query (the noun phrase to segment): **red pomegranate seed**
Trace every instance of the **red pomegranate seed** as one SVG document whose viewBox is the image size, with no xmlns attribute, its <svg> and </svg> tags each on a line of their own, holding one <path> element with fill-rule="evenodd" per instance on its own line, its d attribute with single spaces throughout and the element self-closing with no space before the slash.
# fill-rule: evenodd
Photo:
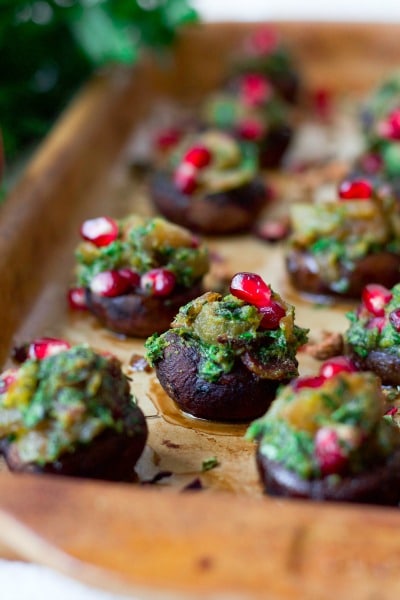
<svg viewBox="0 0 400 600">
<path fill-rule="evenodd" d="M 10 368 L 3 372 L 0 376 L 0 394 L 2 394 L 6 392 L 10 386 L 16 379 L 17 373 L 18 373 L 18 369 L 12 369 Z"/>
<path fill-rule="evenodd" d="M 261 308 L 268 307 L 271 301 L 271 297 L 272 293 L 270 288 L 259 275 L 247 272 L 242 272 L 235 274 L 231 281 L 230 288 L 231 294 L 244 301 Z"/>
<path fill-rule="evenodd" d="M 362 296 L 362 301 L 367 310 L 375 316 L 384 316 L 385 312 L 384 310 L 385 306 L 389 303 L 393 296 L 390 290 L 383 286 L 379 284 L 369 284 L 363 289 Z"/>
<path fill-rule="evenodd" d="M 128 267 L 119 269 L 118 270 L 119 275 L 126 279 L 126 280 L 129 284 L 130 288 L 134 288 L 140 285 L 140 275 L 134 270 Z"/>
<path fill-rule="evenodd" d="M 247 42 L 248 48 L 249 53 L 256 55 L 268 55 L 275 51 L 278 47 L 279 39 L 276 31 L 272 28 L 268 26 L 264 26 L 257 29 L 250 37 Z"/>
<path fill-rule="evenodd" d="M 380 122 L 377 127 L 378 133 L 381 136 L 387 139 L 394 140 L 400 140 L 400 110 L 399 108 L 392 111 L 386 120 Z"/>
<path fill-rule="evenodd" d="M 201 241 L 199 236 L 193 234 L 191 238 L 191 240 L 190 247 L 195 249 L 199 248 Z"/>
<path fill-rule="evenodd" d="M 317 376 L 305 376 L 294 379 L 291 383 L 291 385 L 295 391 L 305 388 L 318 388 L 322 386 L 326 381 L 325 377 L 319 375 Z"/>
<path fill-rule="evenodd" d="M 385 415 L 388 415 L 393 417 L 396 416 L 399 411 L 399 409 L 398 408 L 393 406 L 394 407 L 390 407 L 385 413 Z"/>
<path fill-rule="evenodd" d="M 347 463 L 347 459 L 340 445 L 340 439 L 336 430 L 329 427 L 322 427 L 317 432 L 315 439 L 315 455 L 321 471 L 322 475 L 336 474 L 342 472 Z"/>
<path fill-rule="evenodd" d="M 164 268 L 156 268 L 142 275 L 141 280 L 141 286 L 149 295 L 162 297 L 170 295 L 176 284 L 176 278 L 174 273 Z"/>
<path fill-rule="evenodd" d="M 175 171 L 173 178 L 174 183 L 178 190 L 184 194 L 192 194 L 195 190 L 197 186 L 197 169 L 194 165 L 184 162 L 179 165 Z"/>
<path fill-rule="evenodd" d="M 262 223 L 257 226 L 254 231 L 255 235 L 261 239 L 268 242 L 278 242 L 288 237 L 290 230 L 290 226 L 288 220 L 282 220 L 269 220 Z"/>
<path fill-rule="evenodd" d="M 383 161 L 380 155 L 376 153 L 368 153 L 361 157 L 360 162 L 361 167 L 367 174 L 374 175 L 378 173 L 382 169 L 383 165 Z"/>
<path fill-rule="evenodd" d="M 339 187 L 339 197 L 343 200 L 366 199 L 370 199 L 372 195 L 373 191 L 373 187 L 369 181 L 360 179 L 361 180 L 346 181 L 348 180 L 342 182 Z"/>
<path fill-rule="evenodd" d="M 381 333 L 383 329 L 387 322 L 385 317 L 372 317 L 374 318 L 370 319 L 366 326 L 367 329 L 378 329 L 379 333 Z"/>
<path fill-rule="evenodd" d="M 315 112 L 319 118 L 324 119 L 328 119 L 331 117 L 333 108 L 332 97 L 332 93 L 328 89 L 324 88 L 320 88 L 315 90 L 313 94 L 313 101 Z"/>
<path fill-rule="evenodd" d="M 244 104 L 253 107 L 264 103 L 271 97 L 272 91 L 271 85 L 266 78 L 258 74 L 247 74 L 242 77 L 239 82 L 240 88 L 240 95 Z"/>
<path fill-rule="evenodd" d="M 101 272 L 94 276 L 89 287 L 93 293 L 105 297 L 116 297 L 124 294 L 131 288 L 131 284 L 128 278 L 124 276 L 117 270 L 110 270 Z"/>
<path fill-rule="evenodd" d="M 397 308 L 392 311 L 389 315 L 389 320 L 392 325 L 397 332 L 400 332 L 400 308 Z"/>
<path fill-rule="evenodd" d="M 117 222 L 110 218 L 102 216 L 102 217 L 95 218 L 84 221 L 80 229 L 80 234 L 83 239 L 91 242 L 98 247 L 107 246 L 118 238 L 119 229 Z"/>
<path fill-rule="evenodd" d="M 59 353 L 69 349 L 71 346 L 67 341 L 60 339 L 48 337 L 42 337 L 34 340 L 29 344 L 28 351 L 28 358 L 33 359 L 37 359 L 41 360 L 48 357 Z"/>
<path fill-rule="evenodd" d="M 160 151 L 164 151 L 168 150 L 174 146 L 178 143 L 182 136 L 182 131 L 176 128 L 170 128 L 164 130 L 160 132 L 156 138 L 155 142 L 157 147 Z"/>
<path fill-rule="evenodd" d="M 349 373 L 358 371 L 357 370 L 351 359 L 345 356 L 336 356 L 324 362 L 321 367 L 319 372 L 325 379 L 329 379 L 340 373 L 345 372 Z"/>
<path fill-rule="evenodd" d="M 263 314 L 263 318 L 260 324 L 261 328 L 270 330 L 277 329 L 279 325 L 281 318 L 285 316 L 287 311 L 283 308 L 280 304 L 273 300 L 271 300 L 268 306 L 264 306 L 259 308 L 260 312 Z"/>
<path fill-rule="evenodd" d="M 199 169 L 201 169 L 209 165 L 212 159 L 212 155 L 209 149 L 205 146 L 199 144 L 190 148 L 186 153 L 183 158 L 182 162 L 190 164 Z"/>
<path fill-rule="evenodd" d="M 264 133 L 264 127 L 259 121 L 255 120 L 249 118 L 239 123 L 237 127 L 237 133 L 239 137 L 245 140 L 253 141 L 257 141 L 261 139 Z"/>
<path fill-rule="evenodd" d="M 77 288 L 72 288 L 68 291 L 67 296 L 68 303 L 70 308 L 74 310 L 86 310 L 87 308 L 86 299 L 85 288 L 81 287 L 75 287 Z"/>
<path fill-rule="evenodd" d="M 395 108 L 389 116 L 389 120 L 392 130 L 392 134 L 394 135 L 394 139 L 398 140 L 399 138 L 400 140 L 400 108 Z"/>
</svg>

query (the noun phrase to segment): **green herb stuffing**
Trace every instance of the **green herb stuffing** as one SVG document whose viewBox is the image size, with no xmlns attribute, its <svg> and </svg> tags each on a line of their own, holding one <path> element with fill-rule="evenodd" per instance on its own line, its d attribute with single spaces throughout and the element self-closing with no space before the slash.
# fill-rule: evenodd
<svg viewBox="0 0 400 600">
<path fill-rule="evenodd" d="M 93 247 L 87 243 L 82 244 L 77 248 L 75 256 L 78 263 L 77 276 L 77 281 L 80 286 L 88 287 L 91 281 L 98 273 L 109 270 L 113 270 L 130 265 L 129 256 L 129 245 L 121 241 L 115 241 L 107 246 L 99 248 Z"/>
<path fill-rule="evenodd" d="M 294 250 L 305 250 L 312 255 L 321 278 L 334 292 L 343 293 L 348 289 L 350 276 L 359 260 L 366 256 L 384 251 L 391 251 L 398 247 L 400 239 L 396 203 L 393 196 L 382 197 L 374 194 L 369 200 L 357 200 L 318 202 L 311 204 L 302 203 L 294 204 L 291 209 L 291 217 L 293 232 L 290 242 Z"/>
<path fill-rule="evenodd" d="M 129 382 L 122 372 L 116 359 L 106 358 L 83 344 L 41 360 L 28 360 L 20 367 L 16 380 L 4 394 L 0 395 L 0 430 L 2 436 L 12 434 L 15 438 L 21 456 L 23 460 L 41 463 L 52 462 L 63 452 L 72 450 L 77 443 L 88 443 L 105 428 L 110 428 L 120 431 L 124 426 L 123 421 L 129 414 L 132 401 L 129 389 Z M 12 430 L 8 432 L 1 422 L 2 418 L 7 421 L 8 415 L 18 413 L 18 419 L 12 425 Z"/>
<path fill-rule="evenodd" d="M 279 46 L 271 52 L 251 55 L 247 54 L 242 54 L 236 64 L 235 67 L 238 73 L 263 73 L 274 81 L 274 77 L 277 77 L 278 82 L 281 79 L 283 74 L 290 74 L 297 71 L 296 65 L 290 52 L 283 46 Z"/>
<path fill-rule="evenodd" d="M 388 139 L 381 134 L 379 124 L 387 120 L 392 112 L 398 109 L 400 94 L 400 80 L 398 72 L 391 79 L 384 82 L 373 94 L 367 101 L 364 107 L 362 117 L 362 122 L 364 130 L 366 152 L 370 153 L 378 154 L 382 161 L 381 172 L 385 179 L 394 179 L 398 177 L 400 173 L 400 146 L 397 139 Z"/>
<path fill-rule="evenodd" d="M 157 361 L 162 358 L 165 348 L 169 344 L 167 340 L 161 335 L 155 333 L 148 338 L 145 343 L 146 354 L 145 357 L 148 363 L 153 367 Z"/>
<path fill-rule="evenodd" d="M 400 334 L 392 324 L 389 318 L 390 313 L 400 307 L 400 284 L 396 284 L 391 291 L 393 296 L 389 303 L 384 307 L 384 311 L 385 323 L 381 331 L 374 324 L 374 315 L 370 314 L 366 309 L 349 312 L 346 316 L 350 322 L 350 325 L 344 336 L 345 343 L 357 354 L 364 359 L 372 349 L 379 349 L 388 352 L 396 356 L 400 356 Z"/>
<path fill-rule="evenodd" d="M 291 343 L 288 343 L 286 331 L 282 328 L 271 330 L 263 333 L 263 339 L 269 343 L 261 344 L 257 352 L 257 354 L 262 362 L 266 363 L 273 359 L 278 360 L 282 360 L 286 357 L 294 358 L 298 348 L 305 344 L 308 340 L 308 330 L 300 327 L 294 324 L 291 336 Z"/>
<path fill-rule="evenodd" d="M 346 473 L 353 474 L 362 472 L 378 463 L 400 446 L 400 432 L 394 420 L 384 417 L 384 406 L 378 379 L 372 373 L 343 373 L 325 382 L 320 388 L 302 388 L 296 391 L 290 384 L 279 390 L 277 397 L 265 415 L 251 424 L 246 433 L 247 439 L 258 441 L 260 453 L 270 460 L 281 464 L 304 479 L 312 479 L 322 477 L 321 468 L 316 451 L 316 436 L 321 427 L 328 428 L 336 432 L 341 450 L 347 462 Z"/>
<path fill-rule="evenodd" d="M 235 353 L 233 349 L 230 345 L 214 344 L 205 344 L 200 342 L 199 346 L 201 358 L 198 369 L 198 371 L 202 378 L 207 381 L 214 382 L 218 381 L 222 375 L 231 372 L 235 363 Z"/>
<path fill-rule="evenodd" d="M 237 188 L 251 181 L 257 176 L 258 168 L 258 149 L 253 143 L 239 141 L 232 135 L 217 129 L 210 129 L 199 134 L 185 136 L 181 142 L 168 158 L 167 169 L 172 173 L 182 161 L 188 149 L 194 146 L 201 145 L 207 147 L 211 154 L 211 159 L 208 165 L 198 171 L 196 192 L 212 194 Z"/>
<path fill-rule="evenodd" d="M 297 431 L 287 425 L 284 421 L 277 420 L 269 422 L 267 420 L 261 429 L 259 424 L 252 424 L 248 430 L 247 435 L 247 439 L 254 439 L 260 436 L 261 452 L 270 460 L 284 464 L 287 469 L 297 472 L 304 479 L 308 479 L 316 473 L 320 472 L 314 460 L 314 441 L 312 436 L 306 431 Z"/>
<path fill-rule="evenodd" d="M 158 217 L 147 220 L 132 216 L 119 221 L 119 238 L 105 247 L 97 247 L 89 242 L 82 242 L 78 247 L 75 253 L 77 263 L 77 282 L 79 286 L 88 287 L 94 276 L 103 271 L 119 269 L 128 267 L 142 274 L 154 268 L 163 267 L 173 272 L 176 277 L 177 284 L 187 288 L 198 282 L 209 269 L 209 258 L 207 249 L 203 246 L 192 247 L 192 237 L 189 232 Z"/>
<path fill-rule="evenodd" d="M 283 99 L 275 95 L 260 103 L 256 106 L 249 107 L 238 95 L 237 91 L 230 92 L 226 92 L 214 94 L 208 99 L 203 107 L 203 117 L 205 121 L 210 127 L 214 127 L 231 131 L 235 131 L 247 118 L 254 122 L 259 124 L 261 130 L 268 130 L 269 128 L 287 123 L 290 118 L 290 109 Z"/>
<path fill-rule="evenodd" d="M 202 471 L 205 472 L 211 470 L 215 468 L 220 464 L 217 458 L 215 457 L 211 457 L 202 461 Z"/>
<path fill-rule="evenodd" d="M 232 295 L 223 297 L 216 293 L 210 292 L 183 306 L 173 322 L 172 332 L 180 336 L 184 344 L 195 346 L 200 355 L 198 366 L 199 375 L 206 381 L 217 382 L 223 374 L 230 373 L 241 358 L 247 356 L 252 357 L 244 363 L 250 370 L 254 368 L 260 376 L 273 379 L 286 379 L 297 375 L 297 362 L 295 358 L 297 349 L 307 341 L 307 330 L 294 325 L 294 308 L 284 303 L 286 314 L 281 320 L 278 329 L 268 330 L 261 327 L 262 315 L 255 306 L 250 305 Z M 168 343 L 169 331 L 160 335 L 155 334 L 145 342 L 146 358 L 152 366 L 162 359 L 165 348 Z M 278 295 L 274 295 L 282 302 Z"/>
</svg>

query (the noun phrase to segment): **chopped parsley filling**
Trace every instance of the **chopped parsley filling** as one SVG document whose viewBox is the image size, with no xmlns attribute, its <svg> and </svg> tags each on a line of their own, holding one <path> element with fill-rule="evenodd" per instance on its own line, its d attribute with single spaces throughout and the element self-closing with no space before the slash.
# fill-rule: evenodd
<svg viewBox="0 0 400 600">
<path fill-rule="evenodd" d="M 250 305 L 231 295 L 222 298 L 219 294 L 209 292 L 181 308 L 173 323 L 172 333 L 180 336 L 184 344 L 194 345 L 199 353 L 198 373 L 206 381 L 217 382 L 223 374 L 231 372 L 243 357 L 244 364 L 251 370 L 253 366 L 262 377 L 274 379 L 287 379 L 298 375 L 296 356 L 297 349 L 307 341 L 307 330 L 294 324 L 294 308 L 286 304 L 286 316 L 281 319 L 279 327 L 273 331 L 261 328 L 262 315 L 255 306 Z M 169 331 L 160 335 L 155 334 L 146 341 L 146 357 L 150 364 L 154 365 L 161 359 L 168 343 Z"/>
<path fill-rule="evenodd" d="M 119 221 L 119 238 L 108 245 L 103 247 L 97 247 L 89 242 L 82 242 L 77 248 L 75 254 L 77 262 L 77 284 L 84 287 L 88 287 L 93 278 L 101 272 L 126 268 L 131 268 L 139 274 L 143 274 L 154 268 L 162 267 L 174 273 L 178 285 L 188 288 L 203 277 L 209 268 L 209 258 L 207 249 L 203 246 L 192 247 L 192 237 L 190 233 L 177 226 L 169 223 L 162 218 L 146 219 L 131 216 Z"/>
<path fill-rule="evenodd" d="M 381 329 L 374 325 L 374 315 L 370 314 L 367 310 L 356 310 L 349 312 L 346 316 L 350 323 L 349 327 L 344 335 L 345 343 L 358 355 L 362 358 L 365 358 L 371 350 L 380 350 L 388 352 L 396 356 L 400 356 L 400 334 L 393 325 L 389 317 L 391 312 L 400 307 L 400 284 L 396 284 L 391 291 L 393 296 L 389 303 L 384 307 L 384 324 Z"/>
<path fill-rule="evenodd" d="M 104 357 L 85 345 L 80 345 L 41 360 L 28 360 L 20 366 L 15 380 L 4 393 L 0 394 L 0 437 L 11 437 L 18 447 L 18 451 L 23 461 L 41 464 L 55 461 L 64 452 L 73 450 L 77 444 L 86 444 L 107 427 L 120 431 L 134 425 L 135 417 L 130 417 L 133 400 L 130 393 L 129 382 L 121 370 L 117 359 Z"/>
<path fill-rule="evenodd" d="M 296 391 L 290 384 L 280 389 L 276 398 L 265 415 L 251 424 L 246 435 L 247 439 L 256 440 L 259 445 L 259 452 L 269 460 L 280 464 L 303 479 L 308 480 L 317 479 L 328 475 L 324 470 L 324 460 L 335 460 L 340 453 L 340 467 L 334 475 L 339 482 L 342 475 L 354 475 L 375 467 L 396 449 L 400 447 L 400 430 L 393 418 L 384 416 L 384 407 L 378 379 L 371 373 L 342 373 L 326 381 L 318 388 L 302 388 Z M 319 432 L 323 429 L 332 433 L 338 444 L 335 450 L 330 445 L 322 446 L 318 439 Z"/>
</svg>

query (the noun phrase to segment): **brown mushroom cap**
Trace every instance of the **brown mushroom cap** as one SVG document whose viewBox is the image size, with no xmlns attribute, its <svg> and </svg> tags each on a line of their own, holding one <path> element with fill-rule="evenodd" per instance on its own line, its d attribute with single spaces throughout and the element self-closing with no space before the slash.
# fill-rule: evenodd
<svg viewBox="0 0 400 600">
<path fill-rule="evenodd" d="M 312 480 L 305 480 L 279 463 L 267 458 L 257 449 L 257 465 L 266 494 L 291 498 L 351 502 L 386 505 L 397 505 L 400 501 L 400 449 L 396 450 L 385 462 L 372 467 L 367 471 L 356 475 L 343 477 L 339 479 L 329 477 Z"/>
<path fill-rule="evenodd" d="M 198 283 L 189 288 L 177 287 L 172 294 L 167 297 L 148 296 L 138 293 L 130 293 L 115 297 L 104 297 L 93 293 L 90 289 L 86 288 L 86 301 L 89 309 L 100 321 L 104 326 L 113 331 L 128 336 L 144 338 L 156 332 L 160 333 L 168 329 L 171 322 L 177 313 L 180 307 L 203 293 L 202 282 Z"/>
<path fill-rule="evenodd" d="M 162 386 L 182 411 L 199 418 L 217 421 L 232 422 L 247 422 L 264 414 L 275 396 L 278 386 L 287 382 L 261 378 L 247 369 L 240 359 L 236 359 L 235 366 L 231 372 L 223 375 L 215 382 L 211 382 L 204 379 L 198 374 L 198 367 L 201 357 L 198 349 L 195 344 L 187 344 L 181 337 L 173 331 L 169 331 L 165 336 L 167 344 L 164 349 L 162 357 L 155 362 L 156 373 Z"/>
<path fill-rule="evenodd" d="M 334 282 L 328 283 L 322 278 L 319 266 L 313 255 L 305 250 L 291 249 L 286 257 L 286 265 L 290 281 L 294 287 L 308 294 L 319 296 L 338 296 L 346 298 L 360 298 L 363 288 L 369 283 L 374 282 L 390 288 L 400 281 L 400 255 L 385 251 L 368 255 L 355 262 L 354 269 L 350 270 L 342 265 L 340 278 L 346 278 L 349 282 L 348 288 L 342 292 L 335 289 Z"/>
<path fill-rule="evenodd" d="M 284 124 L 275 126 L 270 129 L 265 137 L 260 140 L 259 145 L 259 155 L 260 167 L 264 169 L 273 169 L 279 167 L 282 161 L 284 155 L 291 141 L 293 134 L 292 128 L 287 125 Z"/>
<path fill-rule="evenodd" d="M 30 463 L 25 463 L 19 454 L 17 445 L 6 439 L 2 440 L 0 449 L 10 470 L 16 472 L 41 473 L 101 479 L 115 481 L 131 481 L 135 479 L 134 467 L 144 448 L 147 438 L 147 425 L 143 414 L 139 407 L 132 404 L 129 417 L 126 421 L 126 427 L 120 432 L 110 428 L 104 430 L 88 444 L 79 444 L 72 452 L 65 452 L 54 462 L 44 464 Z"/>
<path fill-rule="evenodd" d="M 382 350 L 369 350 L 367 357 L 361 357 L 353 351 L 349 345 L 348 347 L 348 352 L 353 362 L 359 370 L 368 371 L 372 371 L 380 377 L 383 385 L 391 385 L 395 386 L 400 385 L 400 357 L 393 354 L 388 351 Z"/>
<path fill-rule="evenodd" d="M 256 179 L 237 188 L 227 191 L 203 195 L 201 194 L 185 195 L 176 188 L 169 175 L 163 172 L 159 172 L 154 175 L 150 183 L 151 194 L 153 202 L 162 215 L 175 223 L 193 230 L 209 234 L 229 234 L 246 230 L 251 227 L 263 208 L 267 200 L 267 192 L 262 179 Z"/>
</svg>

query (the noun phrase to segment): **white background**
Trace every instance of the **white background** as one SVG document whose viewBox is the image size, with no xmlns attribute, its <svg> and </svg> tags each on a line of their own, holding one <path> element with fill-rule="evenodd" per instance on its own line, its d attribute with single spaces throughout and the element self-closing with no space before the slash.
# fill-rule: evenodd
<svg viewBox="0 0 400 600">
<path fill-rule="evenodd" d="M 243 21 L 264 20 L 317 20 L 387 22 L 400 21 L 400 0 L 284 0 L 193 0 L 192 4 L 198 9 L 204 19 L 209 20 L 239 20 Z"/>
</svg>

